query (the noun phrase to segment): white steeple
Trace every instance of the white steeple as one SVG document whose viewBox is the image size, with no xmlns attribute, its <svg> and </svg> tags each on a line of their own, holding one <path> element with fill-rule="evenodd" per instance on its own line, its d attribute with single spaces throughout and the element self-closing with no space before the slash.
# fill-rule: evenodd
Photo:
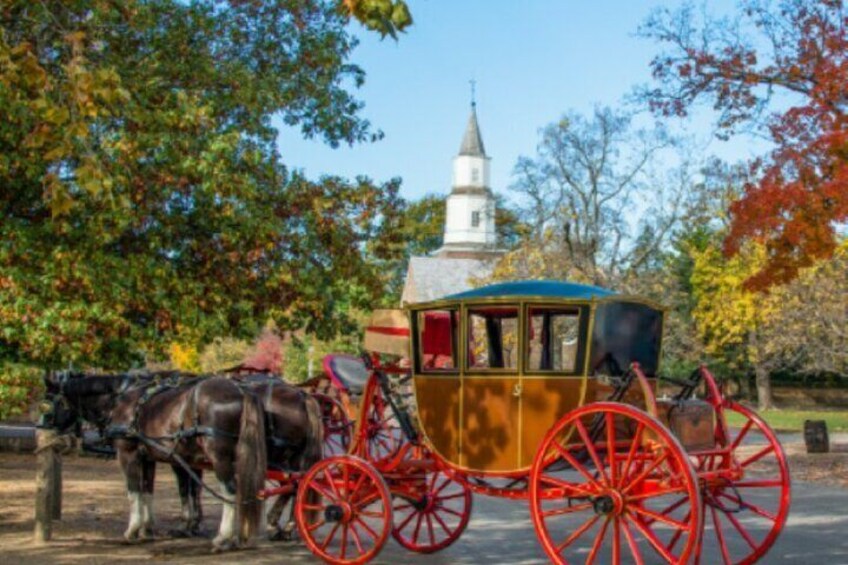
<svg viewBox="0 0 848 565">
<path fill-rule="evenodd" d="M 459 152 L 453 161 L 453 188 L 447 200 L 446 219 L 443 246 L 439 252 L 440 256 L 452 252 L 465 252 L 494 251 L 497 244 L 495 226 L 495 200 L 489 187 L 490 169 L 490 158 L 486 155 L 476 115 L 476 103 L 472 97 L 471 111 Z"/>
</svg>

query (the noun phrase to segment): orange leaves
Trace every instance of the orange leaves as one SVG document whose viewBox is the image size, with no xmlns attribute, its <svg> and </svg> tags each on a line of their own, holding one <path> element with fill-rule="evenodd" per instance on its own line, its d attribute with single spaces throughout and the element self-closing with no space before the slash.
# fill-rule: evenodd
<svg viewBox="0 0 848 565">
<path fill-rule="evenodd" d="M 747 187 L 741 199 L 731 207 L 732 226 L 724 250 L 733 254 L 750 242 L 762 243 L 768 255 L 762 269 L 748 278 L 747 287 L 761 290 L 796 277 L 798 270 L 832 253 L 836 244 L 836 226 L 848 220 L 848 107 L 844 91 L 848 82 L 848 31 L 843 24 L 848 20 L 848 9 L 843 2 L 788 0 L 777 10 L 767 3 L 743 2 L 736 19 L 701 17 L 684 8 L 675 13 L 659 10 L 643 26 L 641 34 L 662 41 L 669 49 L 651 62 L 654 75 L 661 86 L 644 94 L 655 111 L 664 115 L 683 114 L 696 102 L 709 100 L 720 114 L 718 122 L 725 138 L 741 125 L 756 127 L 771 138 L 775 146 L 764 162 L 758 182 Z M 789 99 L 789 107 L 771 105 L 773 95 L 783 91 L 782 105 Z"/>
</svg>

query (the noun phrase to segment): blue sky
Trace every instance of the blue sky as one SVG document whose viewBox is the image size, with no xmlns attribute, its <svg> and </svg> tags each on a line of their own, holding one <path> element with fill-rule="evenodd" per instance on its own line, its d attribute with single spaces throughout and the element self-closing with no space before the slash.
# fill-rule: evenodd
<svg viewBox="0 0 848 565">
<path fill-rule="evenodd" d="M 492 189 L 508 195 L 512 169 L 519 155 L 534 155 L 540 127 L 557 120 L 569 108 L 588 114 L 596 104 L 618 105 L 635 85 L 650 81 L 649 62 L 659 46 L 635 36 L 637 28 L 655 5 L 675 5 L 679 2 L 540 0 L 512 1 L 503 0 L 407 0 L 416 22 L 397 42 L 354 28 L 361 42 L 351 58 L 367 72 L 366 84 L 357 93 L 366 105 L 363 115 L 386 134 L 384 139 L 376 143 L 332 149 L 318 141 L 303 140 L 297 130 L 283 129 L 278 142 L 284 163 L 314 177 L 329 173 L 352 177 L 363 173 L 380 182 L 399 175 L 403 180 L 402 194 L 409 199 L 450 191 L 451 161 L 459 147 L 469 111 L 469 80 L 473 78 L 477 85 L 478 116 L 487 153 L 492 157 Z M 745 158 L 748 147 L 738 141 L 729 143 L 712 142 L 707 150 L 728 158 Z M 703 114 L 687 126 L 690 133 L 709 138 L 709 115 Z M 711 1 L 712 9 L 729 9 L 733 0 Z"/>
</svg>

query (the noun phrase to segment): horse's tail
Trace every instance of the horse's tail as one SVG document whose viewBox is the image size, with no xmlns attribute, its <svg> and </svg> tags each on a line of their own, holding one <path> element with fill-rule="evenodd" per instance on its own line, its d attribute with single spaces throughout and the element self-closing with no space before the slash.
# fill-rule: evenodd
<svg viewBox="0 0 848 565">
<path fill-rule="evenodd" d="M 236 448 L 236 479 L 237 485 L 236 504 L 241 542 L 247 542 L 260 531 L 264 502 L 256 496 L 264 487 L 267 463 L 265 428 L 265 411 L 260 401 L 251 393 L 244 391 L 239 436 Z"/>
<path fill-rule="evenodd" d="M 312 397 L 307 395 L 304 401 L 308 419 L 308 427 L 303 451 L 300 460 L 300 471 L 306 471 L 313 465 L 322 459 L 323 455 L 324 427 L 321 407 L 317 400 Z"/>
<path fill-rule="evenodd" d="M 308 421 L 304 446 L 299 462 L 299 467 L 301 471 L 305 472 L 313 465 L 320 461 L 323 457 L 324 426 L 321 406 L 317 400 L 308 394 L 304 400 Z M 307 495 L 306 502 L 313 507 L 317 507 L 319 502 L 317 493 L 312 489 Z M 308 510 L 306 518 L 309 523 L 316 520 L 316 510 Z"/>
</svg>

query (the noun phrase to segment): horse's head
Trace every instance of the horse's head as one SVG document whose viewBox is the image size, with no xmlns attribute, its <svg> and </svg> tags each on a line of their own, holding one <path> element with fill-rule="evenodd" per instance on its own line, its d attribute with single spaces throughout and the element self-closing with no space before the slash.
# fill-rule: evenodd
<svg viewBox="0 0 848 565">
<path fill-rule="evenodd" d="M 45 400 L 40 407 L 42 415 L 38 426 L 54 429 L 60 432 L 66 432 L 77 423 L 82 417 L 78 402 L 74 403 L 75 399 L 70 397 L 71 382 L 76 383 L 82 378 L 81 374 L 66 371 L 52 372 L 45 373 L 44 379 L 45 391 Z"/>
</svg>

